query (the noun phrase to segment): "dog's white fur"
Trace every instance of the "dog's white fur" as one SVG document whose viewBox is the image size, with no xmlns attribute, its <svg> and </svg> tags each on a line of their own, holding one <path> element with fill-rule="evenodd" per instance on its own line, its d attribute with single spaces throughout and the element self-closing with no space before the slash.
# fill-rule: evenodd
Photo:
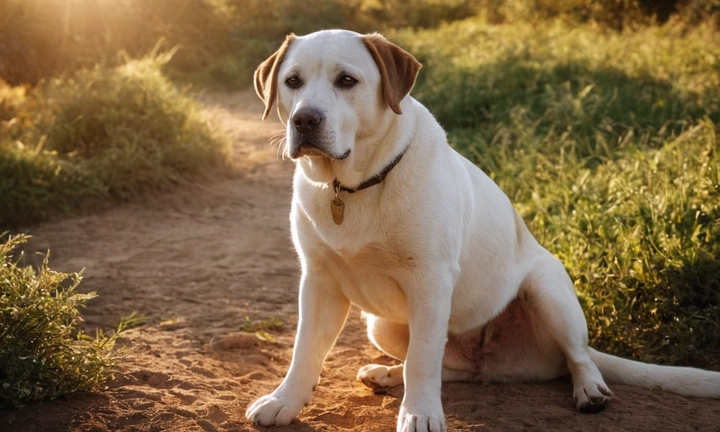
<svg viewBox="0 0 720 432">
<path fill-rule="evenodd" d="M 428 110 L 409 95 L 420 66 L 411 55 L 377 35 L 365 36 L 346 31 L 322 31 L 302 37 L 289 36 L 280 49 L 256 70 L 256 88 L 268 111 L 276 101 L 280 117 L 287 126 L 285 150 L 296 162 L 291 218 L 292 235 L 302 266 L 299 325 L 290 371 L 276 391 L 255 401 L 245 413 L 252 422 L 263 425 L 287 425 L 310 400 L 326 356 L 343 326 L 352 302 L 366 311 L 369 338 L 384 352 L 405 362 L 395 367 L 368 364 L 357 376 L 370 387 L 379 388 L 406 383 L 398 421 L 397 431 L 446 431 L 440 395 L 441 380 L 472 380 L 485 382 L 549 379 L 571 373 L 575 403 L 582 412 L 603 409 L 611 393 L 603 380 L 662 389 L 689 396 L 720 397 L 720 374 L 696 369 L 648 365 L 603 354 L 587 347 L 587 325 L 571 281 L 562 264 L 533 238 L 503 192 L 479 169 L 448 146 L 445 134 Z M 338 226 L 331 217 L 330 202 L 335 197 L 334 180 L 351 189 L 380 172 L 404 151 L 404 155 L 382 183 L 354 193 L 340 191 L 338 197 L 345 202 L 344 221 Z"/>
</svg>

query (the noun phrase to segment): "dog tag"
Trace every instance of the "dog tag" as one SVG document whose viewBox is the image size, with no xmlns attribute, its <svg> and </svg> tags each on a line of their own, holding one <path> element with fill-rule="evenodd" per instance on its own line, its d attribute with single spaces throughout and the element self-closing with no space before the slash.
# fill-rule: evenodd
<svg viewBox="0 0 720 432">
<path fill-rule="evenodd" d="M 344 202 L 337 197 L 331 201 L 331 210 L 333 221 L 338 225 L 342 224 L 344 216 Z"/>
</svg>

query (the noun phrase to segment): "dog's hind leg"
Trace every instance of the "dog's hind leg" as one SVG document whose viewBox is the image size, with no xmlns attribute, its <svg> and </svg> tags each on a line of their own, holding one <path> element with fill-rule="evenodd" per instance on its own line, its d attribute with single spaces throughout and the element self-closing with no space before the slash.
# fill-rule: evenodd
<svg viewBox="0 0 720 432">
<path fill-rule="evenodd" d="M 368 336 L 375 346 L 389 356 L 404 362 L 409 342 L 409 328 L 407 324 L 390 321 L 371 314 L 365 314 L 368 331 Z M 357 379 L 377 393 L 382 393 L 388 388 L 398 385 L 403 384 L 403 373 L 404 367 L 402 363 L 390 366 L 378 364 L 369 364 L 360 368 L 357 375 Z M 442 382 L 470 381 L 476 379 L 476 374 L 470 371 L 460 370 L 442 367 Z"/>
<path fill-rule="evenodd" d="M 587 333 L 587 323 L 575 292 L 573 284 L 561 262 L 545 250 L 543 257 L 538 259 L 533 269 L 523 283 L 519 295 L 527 300 L 539 325 L 549 332 L 550 338 L 564 355 L 573 380 L 575 405 L 582 412 L 597 412 L 603 410 L 610 397 L 611 393 L 604 381 L 600 372 L 590 356 Z"/>
<path fill-rule="evenodd" d="M 368 337 L 375 346 L 389 356 L 404 362 L 409 344 L 409 326 L 406 324 L 387 320 L 378 316 L 366 313 L 364 315 L 367 326 Z M 403 383 L 403 365 L 388 366 L 377 364 L 368 364 L 359 369 L 357 379 L 378 393 L 382 392 L 386 389 Z"/>
<path fill-rule="evenodd" d="M 366 322 L 368 338 L 379 349 L 389 356 L 399 360 L 404 361 L 408 350 L 410 336 L 408 324 L 399 322 L 391 321 L 369 313 L 365 313 L 364 316 Z"/>
</svg>

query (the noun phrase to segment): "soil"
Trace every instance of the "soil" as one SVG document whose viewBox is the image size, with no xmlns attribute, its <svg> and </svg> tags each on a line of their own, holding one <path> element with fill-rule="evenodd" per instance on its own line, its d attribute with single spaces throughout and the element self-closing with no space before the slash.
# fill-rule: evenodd
<svg viewBox="0 0 720 432">
<path fill-rule="evenodd" d="M 169 193 L 126 203 L 101 212 L 44 223 L 27 230 L 33 237 L 26 249 L 32 260 L 33 252 L 51 251 L 50 266 L 57 271 L 74 272 L 84 269 L 81 290 L 100 294 L 83 312 L 86 327 L 115 328 L 120 318 L 135 311 L 146 318 L 146 324 L 126 332 L 121 344 L 130 350 L 113 377 L 98 391 L 82 392 L 0 413 L 0 430 L 7 431 L 292 431 L 393 431 L 403 394 L 402 386 L 391 389 L 386 395 L 376 395 L 354 379 L 358 368 L 369 362 L 390 362 L 366 339 L 359 311 L 353 309 L 343 333 L 325 363 L 322 379 L 311 402 L 289 427 L 256 429 L 243 416 L 248 403 L 278 386 L 289 365 L 297 320 L 297 290 L 300 268 L 289 236 L 292 162 L 279 160 L 269 138 L 283 131 L 277 119 L 260 122 L 262 106 L 250 90 L 231 94 L 209 94 L 200 98 L 214 127 L 233 138 L 236 163 L 243 165 L 242 174 L 181 186 Z M 614 385 L 614 400 L 602 414 L 581 414 L 574 410 L 569 379 L 535 384 L 482 385 L 461 383 L 444 384 L 442 396 L 449 430 L 482 431 L 559 430 L 616 431 L 720 431 L 720 400 L 686 398 L 667 393 Z M 265 333 L 246 332 L 249 322 L 257 324 L 284 322 L 282 329 L 268 328 Z"/>
</svg>

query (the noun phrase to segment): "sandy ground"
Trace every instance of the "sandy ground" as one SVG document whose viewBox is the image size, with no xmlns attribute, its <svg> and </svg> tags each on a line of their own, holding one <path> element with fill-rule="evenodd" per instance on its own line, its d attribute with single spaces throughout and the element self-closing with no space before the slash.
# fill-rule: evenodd
<svg viewBox="0 0 720 432">
<path fill-rule="evenodd" d="M 82 314 L 89 327 L 115 328 L 120 317 L 135 311 L 147 318 L 147 324 L 127 332 L 122 344 L 131 350 L 103 391 L 84 392 L 10 411 L 0 411 L 0 431 L 240 431 L 263 430 L 292 431 L 392 431 L 403 393 L 402 386 L 377 396 L 354 379 L 358 368 L 367 363 L 388 361 L 365 338 L 359 312 L 354 309 L 341 336 L 326 362 L 322 378 L 311 403 L 291 426 L 276 429 L 254 428 L 243 416 L 248 403 L 278 386 L 289 364 L 297 317 L 298 263 L 289 238 L 289 210 L 292 163 L 278 160 L 267 139 L 283 130 L 278 121 L 259 122 L 262 107 L 251 91 L 232 94 L 212 94 L 201 98 L 213 123 L 233 138 L 235 158 L 247 168 L 242 176 L 180 187 L 171 193 L 125 204 L 100 213 L 61 220 L 32 227 L 27 231 L 34 236 L 26 249 L 30 252 L 51 250 L 51 268 L 69 273 L 85 268 L 81 289 L 100 294 Z M 574 410 L 568 379 L 546 383 L 502 385 L 446 384 L 443 388 L 443 402 L 450 430 L 477 431 L 563 430 L 612 431 L 720 431 L 720 401 L 688 398 L 618 385 L 612 386 L 615 396 L 606 412 L 582 415 Z M 283 320 L 285 328 L 270 332 L 276 341 L 261 340 L 255 334 L 239 331 L 246 319 L 255 322 L 271 318 Z"/>
</svg>

